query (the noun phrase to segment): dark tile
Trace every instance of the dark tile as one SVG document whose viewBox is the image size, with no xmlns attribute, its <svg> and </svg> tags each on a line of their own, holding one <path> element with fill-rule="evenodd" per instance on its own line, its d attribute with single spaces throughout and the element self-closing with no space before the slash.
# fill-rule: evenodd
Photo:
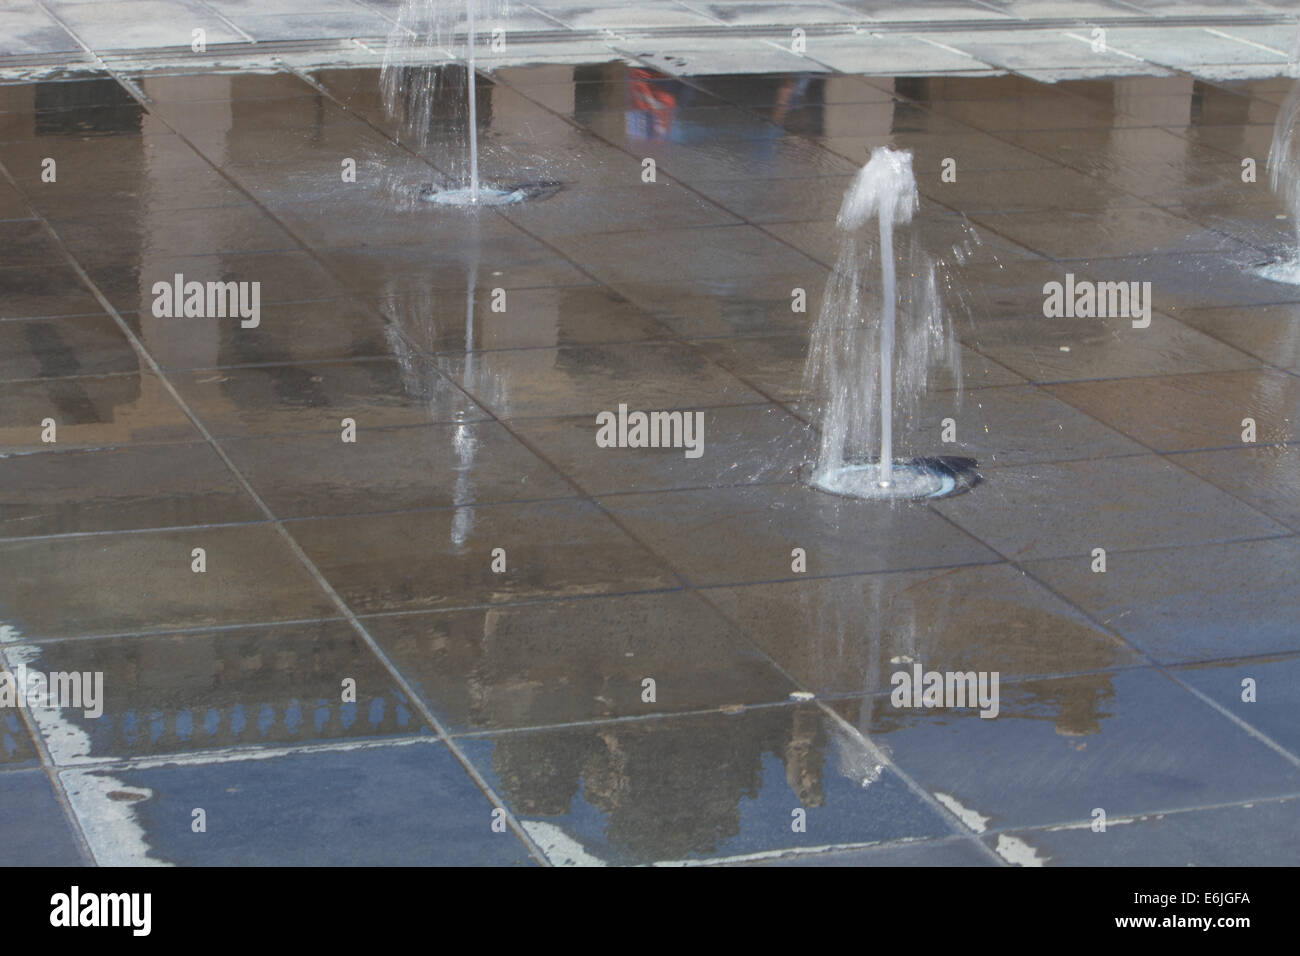
<svg viewBox="0 0 1300 956">
<path fill-rule="evenodd" d="M 40 758 L 21 714 L 18 708 L 6 706 L 0 709 L 0 771 L 37 765 Z M 12 671 L 5 667 L 6 683 L 12 681 Z M 15 690 L 22 690 L 14 683 Z"/>
<path fill-rule="evenodd" d="M 0 319 L 92 314 L 101 313 L 100 303 L 83 284 L 71 267 L 56 258 L 35 266 L 0 267 Z"/>
<path fill-rule="evenodd" d="M 976 212 L 972 217 L 976 223 L 1039 253 L 1054 258 L 1073 258 L 1125 256 L 1134 251 L 1168 253 L 1221 252 L 1232 245 L 1226 237 L 1206 230 L 1193 222 L 1153 207 L 1091 211 Z"/>
<path fill-rule="evenodd" d="M 1267 369 L 1053 385 L 1048 391 L 1091 416 L 1158 451 L 1176 451 L 1242 446 L 1245 418 L 1255 422 L 1255 441 L 1261 444 L 1290 442 L 1300 436 L 1300 427 L 1294 417 L 1300 402 L 1300 378 Z"/>
<path fill-rule="evenodd" d="M 102 375 L 137 371 L 141 364 L 139 357 L 114 319 L 106 315 L 38 320 L 0 322 L 0 379 L 7 381 L 26 379 Z"/>
<path fill-rule="evenodd" d="M 35 380 L 13 383 L 0 383 L 0 454 L 22 451 L 54 451 L 72 448 L 93 448 L 192 440 L 202 437 L 163 383 L 149 372 L 96 377 L 77 377 Z M 46 418 L 55 423 L 55 443 L 43 442 Z"/>
<path fill-rule="evenodd" d="M 487 245 L 491 255 L 485 255 L 476 242 L 438 245 L 436 255 L 428 248 L 419 245 L 327 250 L 322 254 L 331 271 L 355 293 L 369 300 L 421 293 L 430 290 L 463 290 L 485 279 L 505 289 L 591 284 L 592 279 L 569 261 L 535 239 L 521 235 L 515 238 L 494 240 Z"/>
<path fill-rule="evenodd" d="M 789 674 L 819 695 L 888 692 L 893 674 L 919 662 L 926 670 L 999 672 L 1003 679 L 1124 667 L 1140 662 L 1136 655 L 1070 605 L 1011 566 L 1000 564 L 949 569 L 803 580 L 709 589 L 704 595 Z"/>
<path fill-rule="evenodd" d="M 101 865 L 161 862 L 181 865 L 238 866 L 519 865 L 532 862 L 528 851 L 512 832 L 493 832 L 493 805 L 441 743 L 418 743 L 302 753 L 251 760 L 226 759 L 213 763 L 171 763 L 126 769 L 66 771 L 62 777 L 81 819 L 89 821 L 87 836 Z M 117 824 L 102 823 L 109 790 L 134 796 L 118 813 L 127 819 Z M 206 812 L 206 833 L 192 832 L 194 807 Z"/>
<path fill-rule="evenodd" d="M 1177 313 L 1180 321 L 1223 341 L 1261 360 L 1300 372 L 1300 303 L 1274 306 L 1232 307 L 1199 310 L 1183 309 Z"/>
<path fill-rule="evenodd" d="M 1021 560 L 1077 555 L 1081 567 L 1088 568 L 1094 547 L 1114 551 L 1182 545 L 1201 545 L 1216 541 L 1285 534 L 1287 529 L 1239 501 L 1156 456 L 1137 456 L 1095 460 L 993 468 L 982 471 L 985 482 L 968 494 L 937 501 L 932 506 L 962 528 L 1008 557 Z"/>
<path fill-rule="evenodd" d="M 573 487 L 496 422 L 362 430 L 354 443 L 343 443 L 337 434 L 285 435 L 225 442 L 225 450 L 277 517 L 293 517 L 367 513 L 575 496 Z"/>
<path fill-rule="evenodd" d="M 350 607 L 359 613 L 463 607 L 539 599 L 674 588 L 680 583 L 666 566 L 628 536 L 591 504 L 573 499 L 521 504 L 504 504 L 371 516 L 307 519 L 288 524 L 291 533 Z M 492 572 L 494 549 L 505 550 L 505 572 Z"/>
<path fill-rule="evenodd" d="M 393 353 L 392 332 L 378 312 L 342 299 L 325 299 L 307 302 L 269 303 L 260 308 L 259 324 L 254 328 L 243 328 L 240 318 L 190 320 L 186 322 L 154 317 L 149 313 L 128 313 L 123 317 L 161 367 L 171 369 L 204 369 L 256 364 L 324 362 L 334 360 L 390 357 Z"/>
<path fill-rule="evenodd" d="M 334 432 L 341 442 L 344 417 L 356 422 L 358 441 L 368 428 L 454 421 L 487 417 L 458 388 L 399 340 L 397 344 L 398 360 L 266 366 L 177 373 L 172 377 L 177 389 L 207 428 L 217 437 L 239 437 L 313 431 Z"/>
<path fill-rule="evenodd" d="M 118 309 L 152 314 L 159 296 L 153 289 L 161 282 L 173 287 L 176 275 L 184 276 L 184 282 L 257 283 L 259 305 L 340 296 L 344 291 L 339 282 L 306 253 L 297 251 L 243 253 L 239 252 L 152 259 L 147 259 L 129 250 L 110 247 L 89 259 L 83 252 L 82 263 L 92 280 Z M 181 316 L 168 320 L 191 330 L 197 324 L 219 322 L 214 318 L 189 318 Z"/>
<path fill-rule="evenodd" d="M 1170 458 L 1172 462 L 1240 499 L 1258 510 L 1296 530 L 1300 530 L 1300 447 L 1292 445 L 1262 448 L 1244 448 L 1183 454 Z"/>
<path fill-rule="evenodd" d="M 1033 860 L 1035 865 L 1151 867 L 1291 866 L 1300 850 L 1297 825 L 1300 821 L 1300 797 L 1181 812 L 1146 814 L 1132 818 L 1108 819 L 1105 833 L 1093 832 L 1091 824 L 1018 831 L 985 839 L 992 848 L 1000 844 L 1012 860 Z"/>
<path fill-rule="evenodd" d="M 1300 640 L 1294 624 L 1300 600 L 1295 584 L 1295 570 L 1300 552 L 1300 539 L 1293 537 L 1228 544 L 1205 544 L 1171 550 L 1108 555 L 1106 573 L 1092 573 L 1089 559 L 1079 558 L 1029 563 L 1027 568 L 1056 591 L 1161 663 L 1219 659 L 1300 650 Z"/>
<path fill-rule="evenodd" d="M 1211 665 L 1207 664 L 1182 667 L 1172 671 L 1176 678 L 1187 683 L 1289 751 L 1294 756 L 1300 753 L 1300 727 L 1294 718 L 1300 702 L 1300 658 L 1292 657 L 1262 658 Z"/>
<path fill-rule="evenodd" d="M 0 601 L 17 636 L 32 639 L 95 634 L 169 630 L 262 621 L 313 619 L 337 615 L 337 610 L 290 549 L 270 526 L 263 525 L 25 540 L 0 541 L 0 563 L 12 570 L 0 582 Z M 198 573 L 191 570 L 193 548 L 206 550 L 206 572 Z"/>
<path fill-rule="evenodd" d="M 60 867 L 85 865 L 73 831 L 46 775 L 41 770 L 0 774 L 0 864 L 7 867 L 28 866 Z"/>
<path fill-rule="evenodd" d="M 1257 360 L 1157 312 L 1147 328 L 1133 328 L 1131 319 L 1045 318 L 1040 315 L 1034 318 L 979 321 L 959 332 L 964 343 L 1032 381 L 1045 383 L 1255 368 Z"/>
<path fill-rule="evenodd" d="M 586 412 L 593 416 L 605 410 L 616 414 L 621 403 L 631 410 L 650 411 L 759 403 L 763 397 L 686 345 L 674 344 L 622 344 L 545 349 L 506 350 L 443 356 L 438 364 L 476 400 L 498 418 L 548 417 Z"/>
<path fill-rule="evenodd" d="M 429 731 L 380 662 L 347 622 L 339 621 L 198 632 L 62 641 L 20 648 L 28 671 L 102 674 L 102 697 L 88 714 L 86 707 L 33 711 L 56 764 L 67 765 L 100 758 L 122 759 L 239 747 L 280 745 L 407 735 Z M 354 681 L 354 701 L 345 701 L 345 681 Z"/>
<path fill-rule="evenodd" d="M 960 391 L 937 391 L 922 395 L 907 422 L 908 431 L 895 438 L 895 455 L 962 455 L 987 466 L 1102 458 L 1143 452 L 1145 448 L 1033 386 L 1009 386 Z M 945 420 L 952 420 L 955 440 L 943 442 Z"/>
<path fill-rule="evenodd" d="M 216 452 L 204 442 L 150 446 L 144 445 L 105 450 L 23 455 L 0 458 L 0 480 L 8 491 L 7 500 L 0 504 L 0 538 L 257 521 L 264 517 L 252 499 L 244 492 Z"/>
<path fill-rule="evenodd" d="M 555 864 L 598 861 L 613 864 L 700 860 L 806 847 L 819 847 L 951 834 L 950 826 L 853 737 L 814 706 L 805 705 L 558 730 L 515 733 L 460 741 L 469 757 Z M 806 832 L 793 832 L 798 809 L 806 811 Z M 669 760 L 674 772 L 663 772 Z"/>
<path fill-rule="evenodd" d="M 597 448 L 595 440 L 599 427 L 594 417 L 515 420 L 510 426 L 533 448 L 590 495 L 712 486 L 792 481 L 811 454 L 816 439 L 807 425 L 778 408 L 763 406 L 736 406 L 704 409 L 701 456 L 688 458 L 682 448 Z"/>
<path fill-rule="evenodd" d="M 794 579 L 792 552 L 797 547 L 806 551 L 807 573 L 815 576 L 947 566 L 997 560 L 991 551 L 922 505 L 890 505 L 829 495 L 800 485 L 767 485 L 662 493 L 610 496 L 600 501 L 629 532 L 648 545 L 694 586 Z"/>
<path fill-rule="evenodd" d="M 692 593 L 676 591 L 487 609 L 365 618 L 365 624 L 389 657 L 451 731 L 496 730 L 618 717 L 631 717 L 783 701 L 795 687 L 743 641 L 727 622 Z M 655 701 L 644 701 L 644 679 L 655 681 Z"/>
<path fill-rule="evenodd" d="M 1159 672 L 1140 670 L 1001 685 L 999 715 L 987 720 L 971 709 L 895 709 L 887 695 L 833 705 L 849 722 L 890 750 L 894 763 L 980 831 L 1076 822 L 1091 823 L 1095 807 L 1117 817 L 1294 794 L 1300 769 Z"/>
<path fill-rule="evenodd" d="M 724 276 L 730 278 L 810 271 L 816 275 L 816 267 L 808 258 L 754 226 L 741 225 L 688 229 L 671 229 L 645 233 L 623 233 L 588 237 L 578 236 L 557 240 L 557 246 L 575 262 L 603 281 L 663 282 L 663 276 L 673 276 L 676 280 L 698 280 L 715 281 Z"/>
<path fill-rule="evenodd" d="M 633 304 L 596 286 L 578 286 L 514 289 L 492 286 L 490 279 L 475 291 L 429 291 L 383 300 L 378 308 L 401 327 L 405 335 L 428 352 L 477 351 L 520 348 L 545 348 L 674 338 L 670 330 Z"/>
</svg>

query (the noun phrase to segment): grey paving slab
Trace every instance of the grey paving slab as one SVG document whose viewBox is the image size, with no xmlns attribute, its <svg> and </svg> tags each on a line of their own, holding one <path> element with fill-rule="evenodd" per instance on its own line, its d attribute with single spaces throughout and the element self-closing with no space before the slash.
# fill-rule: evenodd
<svg viewBox="0 0 1300 956">
<path fill-rule="evenodd" d="M 41 770 L 0 774 L 0 794 L 4 795 L 0 807 L 0 863 L 8 867 L 31 866 L 83 866 L 84 862 L 63 808 L 58 803 L 48 777 Z"/>
<path fill-rule="evenodd" d="M 553 863 L 670 863 L 725 858 L 803 847 L 819 847 L 923 836 L 944 837 L 954 832 L 940 814 L 917 797 L 890 769 L 880 767 L 849 734 L 814 707 L 805 705 L 626 724 L 502 735 L 461 741 L 468 756 L 508 803 Z M 669 776 L 659 772 L 664 754 L 672 752 L 679 771 Z M 802 809 L 807 829 L 797 833 L 792 826 L 797 811 Z"/>
<path fill-rule="evenodd" d="M 999 716 L 985 720 L 972 710 L 894 708 L 887 697 L 834 704 L 850 723 L 890 748 L 895 763 L 966 819 L 977 832 L 1014 830 L 1027 825 L 1091 824 L 1096 807 L 1115 817 L 1292 795 L 1298 772 L 1294 764 L 1160 673 L 1142 670 L 1001 686 Z"/>
<path fill-rule="evenodd" d="M 408 678 L 451 732 L 498 730 L 624 717 L 642 717 L 785 701 L 795 686 L 738 636 L 738 632 L 696 596 L 680 590 L 655 594 L 608 597 L 501 608 L 365 618 L 365 624 L 385 653 Z M 646 679 L 654 681 L 654 700 L 646 700 Z M 531 688 L 524 699 L 517 694 L 522 681 Z"/>
<path fill-rule="evenodd" d="M 345 621 L 326 622 L 71 641 L 6 648 L 6 656 L 31 672 L 95 674 L 95 707 L 34 708 L 33 716 L 57 765 L 66 766 L 104 758 L 129 759 L 220 750 L 373 739 L 430 732 L 378 659 Z"/>
<path fill-rule="evenodd" d="M 61 777 L 81 818 L 89 822 L 87 836 L 99 863 L 110 865 L 151 864 L 285 866 L 350 866 L 529 865 L 533 859 L 513 832 L 492 832 L 493 806 L 442 744 L 421 743 L 204 763 L 175 763 L 118 770 L 66 770 Z M 206 831 L 195 832 L 194 809 L 204 809 Z M 114 792 L 127 795 L 124 806 L 110 814 Z"/>
<path fill-rule="evenodd" d="M 1018 831 L 987 838 L 986 842 L 995 849 L 1000 845 L 1009 858 L 1035 865 L 1156 867 L 1161 866 L 1292 866 L 1300 850 L 1293 837 L 1300 799 L 1293 798 L 1255 802 L 1235 806 L 1167 814 L 1152 814 L 1108 823 L 1105 833 L 1095 832 L 1089 826 Z M 1275 835 L 1273 840 L 1257 841 L 1253 835 L 1263 829 Z"/>
<path fill-rule="evenodd" d="M 1293 536 L 1264 540 L 1125 554 L 1108 554 L 1106 573 L 1093 573 L 1090 562 L 1074 558 L 1025 564 L 1038 579 L 1160 662 L 1212 660 L 1291 651 L 1298 646 L 1293 621 L 1296 593 L 1293 569 L 1298 541 Z"/>
</svg>

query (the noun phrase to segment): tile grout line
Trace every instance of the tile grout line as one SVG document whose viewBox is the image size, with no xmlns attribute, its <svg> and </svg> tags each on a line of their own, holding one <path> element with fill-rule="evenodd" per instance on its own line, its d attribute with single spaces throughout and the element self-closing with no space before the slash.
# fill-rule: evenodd
<svg viewBox="0 0 1300 956">
<path fill-rule="evenodd" d="M 350 607 L 332 586 L 239 470 L 182 397 L 112 304 L 93 282 L 46 219 L 38 213 L 37 217 L 52 237 L 72 269 L 113 318 L 141 357 L 160 380 L 171 396 L 213 448 L 240 485 L 265 515 L 303 567 L 353 628 L 418 712 L 448 748 L 467 774 L 496 809 L 501 809 L 514 833 L 533 858 L 544 865 L 551 865 L 549 859 L 460 748 L 447 733 L 441 722 L 384 652 Z M 23 197 L 33 212 L 38 212 L 1 160 L 0 173 Z"/>
</svg>

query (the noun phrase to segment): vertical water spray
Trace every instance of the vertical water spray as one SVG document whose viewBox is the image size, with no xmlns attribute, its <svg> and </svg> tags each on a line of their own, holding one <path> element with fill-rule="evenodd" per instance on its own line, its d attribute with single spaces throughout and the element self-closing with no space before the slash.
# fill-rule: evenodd
<svg viewBox="0 0 1300 956">
<path fill-rule="evenodd" d="M 1271 188 L 1282 202 L 1291 222 L 1293 233 L 1293 245 L 1290 252 L 1277 261 L 1260 267 L 1257 272 L 1261 277 L 1280 282 L 1300 285 L 1300 143 L 1297 126 L 1300 121 L 1300 81 L 1297 81 L 1277 112 L 1267 163 Z M 1288 73 L 1292 78 L 1300 77 L 1300 33 L 1298 33 L 1291 50 Z"/>
<path fill-rule="evenodd" d="M 444 205 L 467 206 L 510 204 L 551 194 L 557 183 L 493 184 L 480 177 L 480 115 L 486 113 L 478 99 L 478 37 L 483 14 L 496 21 L 505 14 L 505 0 L 405 0 L 389 36 L 381 71 L 381 95 L 395 137 L 435 164 L 445 181 L 437 184 L 417 183 L 420 199 Z"/>
<path fill-rule="evenodd" d="M 919 203 L 911 152 L 876 148 L 846 194 L 837 221 L 842 243 L 812 337 L 805 374 L 805 387 L 819 402 L 821 434 L 818 458 L 810 480 L 814 486 L 833 493 L 870 498 L 917 498 L 946 494 L 955 488 L 955 478 L 938 463 L 916 459 L 896 461 L 894 424 L 898 414 L 911 412 L 927 385 L 930 368 L 937 360 L 958 367 L 958 347 L 942 307 L 933 263 L 917 244 L 897 231 L 911 221 Z M 878 242 L 872 245 L 863 228 L 874 218 L 878 224 Z M 877 281 L 873 267 L 876 256 L 881 260 Z M 898 264 L 904 265 L 900 282 Z"/>
</svg>

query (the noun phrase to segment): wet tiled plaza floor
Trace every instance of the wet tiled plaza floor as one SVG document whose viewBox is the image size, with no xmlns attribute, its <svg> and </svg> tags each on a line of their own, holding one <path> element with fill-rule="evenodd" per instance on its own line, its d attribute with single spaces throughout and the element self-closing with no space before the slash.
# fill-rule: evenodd
<svg viewBox="0 0 1300 956">
<path fill-rule="evenodd" d="M 136 75 L 79 77 L 0 86 L 0 651 L 10 671 L 103 673 L 102 716 L 76 708 L 0 708 L 0 863 L 320 864 L 762 862 L 888 865 L 1295 863 L 1300 857 L 1300 477 L 1300 290 L 1250 273 L 1293 241 L 1264 169 L 1274 118 L 1292 79 L 1203 80 L 1184 74 L 1048 82 L 1008 72 L 923 77 L 809 73 L 673 76 L 621 62 L 501 68 L 477 80 L 486 179 L 559 183 L 555 194 L 515 206 L 465 211 L 420 201 L 421 188 L 456 170 L 465 134 L 449 121 L 412 143 L 382 106 L 378 69 Z M 885 504 L 826 496 L 803 483 L 816 443 L 805 353 L 836 250 L 835 214 L 853 173 L 878 144 L 913 149 L 922 202 L 913 228 L 941 251 L 971 228 L 980 241 L 956 275 L 971 300 L 958 379 L 940 380 L 900 430 L 906 452 L 974 458 L 983 481 L 966 494 L 929 503 Z M 596 446 L 596 414 L 619 408 L 702 410 L 705 453 Z M 1000 713 L 893 707 L 890 675 L 912 667 L 1000 674 Z M 1153 320 L 1043 318 L 1043 284 L 1074 279 L 1152 282 Z M 260 283 L 260 319 L 157 316 L 155 284 L 184 280 Z"/>
</svg>

